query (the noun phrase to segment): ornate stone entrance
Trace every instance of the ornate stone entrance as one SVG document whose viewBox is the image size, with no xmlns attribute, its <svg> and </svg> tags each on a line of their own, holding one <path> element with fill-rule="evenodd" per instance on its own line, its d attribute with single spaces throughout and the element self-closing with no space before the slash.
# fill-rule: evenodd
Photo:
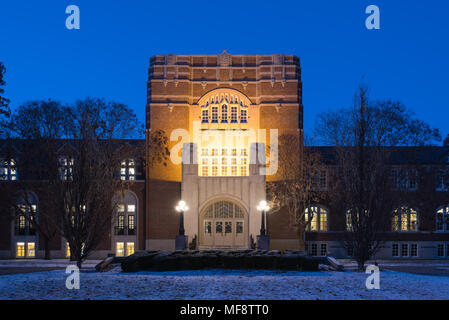
<svg viewBox="0 0 449 320">
<path fill-rule="evenodd" d="M 248 215 L 243 208 L 234 201 L 224 200 L 219 200 L 210 204 L 201 212 L 200 216 L 199 227 L 200 239 L 199 246 L 205 248 L 232 248 L 247 247 L 248 235 Z"/>
</svg>

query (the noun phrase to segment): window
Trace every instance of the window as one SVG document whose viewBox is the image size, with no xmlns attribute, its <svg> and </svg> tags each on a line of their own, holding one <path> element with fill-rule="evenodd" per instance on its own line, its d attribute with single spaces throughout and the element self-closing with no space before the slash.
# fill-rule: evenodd
<svg viewBox="0 0 449 320">
<path fill-rule="evenodd" d="M 327 244 L 321 244 L 320 247 L 320 255 L 323 256 L 327 256 Z"/>
<path fill-rule="evenodd" d="M 59 169 L 60 179 L 64 181 L 71 180 L 73 180 L 73 173 L 74 159 L 72 158 L 64 157 L 60 157 L 59 160 Z"/>
<path fill-rule="evenodd" d="M 238 221 L 237 223 L 236 221 L 236 233 L 239 234 L 243 234 L 243 223 L 242 221 Z"/>
<path fill-rule="evenodd" d="M 416 190 L 418 187 L 418 172 L 414 169 L 403 169 L 395 168 L 391 170 L 391 176 L 393 181 L 393 185 L 395 189 L 402 190 Z"/>
<path fill-rule="evenodd" d="M 36 257 L 35 256 L 35 243 L 33 242 L 28 242 L 27 245 L 27 257 L 32 258 Z"/>
<path fill-rule="evenodd" d="M 122 242 L 117 242 L 116 245 L 116 256 L 121 257 L 125 256 L 124 255 L 124 243 Z"/>
<path fill-rule="evenodd" d="M 312 186 L 314 190 L 326 190 L 327 186 L 327 171 L 325 170 L 318 170 L 313 174 L 312 175 Z"/>
<path fill-rule="evenodd" d="M 127 242 L 126 247 L 127 256 L 134 254 L 135 248 L 134 246 L 134 242 Z"/>
<path fill-rule="evenodd" d="M 249 169 L 248 164 L 249 160 L 247 148 L 239 148 L 241 149 L 233 148 L 228 150 L 227 148 L 214 148 L 210 148 L 209 152 L 207 148 L 202 148 L 202 151 L 199 163 L 200 163 L 200 167 L 199 171 L 201 176 L 248 176 Z"/>
<path fill-rule="evenodd" d="M 438 170 L 437 173 L 437 181 L 436 190 L 439 191 L 448 191 L 449 189 L 449 170 Z"/>
<path fill-rule="evenodd" d="M 22 258 L 25 257 L 25 243 L 23 242 L 17 242 L 16 245 L 16 255 L 18 258 Z"/>
<path fill-rule="evenodd" d="M 33 222 L 37 215 L 37 204 L 25 205 L 23 204 L 18 206 L 20 209 L 17 215 L 15 225 L 15 235 L 35 235 L 36 231 Z M 36 199 L 29 199 L 30 202 L 37 202 Z"/>
<path fill-rule="evenodd" d="M 231 123 L 237 123 L 238 121 L 237 117 L 239 116 L 237 114 L 238 110 L 237 106 L 231 106 Z"/>
<path fill-rule="evenodd" d="M 202 109 L 202 123 L 208 123 L 209 121 L 209 111 L 208 109 L 204 109 L 203 111 Z"/>
<path fill-rule="evenodd" d="M 449 204 L 448 206 L 440 207 L 441 208 L 437 209 L 436 226 L 436 230 L 442 232 L 449 232 Z"/>
<path fill-rule="evenodd" d="M 221 123 L 227 123 L 228 121 L 228 106 L 224 104 L 223 106 L 222 104 L 221 113 Z"/>
<path fill-rule="evenodd" d="M 5 159 L 0 159 L 0 180 L 8 180 L 13 181 L 17 180 L 17 172 L 16 163 L 14 159 L 7 160 Z"/>
<path fill-rule="evenodd" d="M 437 256 L 440 257 L 444 257 L 444 244 L 438 244 L 437 247 Z"/>
<path fill-rule="evenodd" d="M 69 258 L 70 258 L 71 255 L 70 246 L 69 242 L 66 242 L 66 257 Z"/>
<path fill-rule="evenodd" d="M 247 123 L 247 118 L 248 120 L 247 114 L 247 110 L 243 109 L 241 109 L 241 115 L 240 122 L 243 123 Z"/>
<path fill-rule="evenodd" d="M 205 221 L 205 234 L 212 234 L 212 222 L 210 221 Z"/>
<path fill-rule="evenodd" d="M 357 219 L 354 221 L 357 225 L 359 215 L 358 214 L 355 216 L 352 215 L 352 211 L 350 210 L 349 209 L 346 213 L 346 231 L 353 231 L 353 219 Z"/>
<path fill-rule="evenodd" d="M 121 180 L 129 180 L 131 181 L 136 180 L 136 168 L 134 159 L 126 159 L 121 162 L 121 166 L 120 173 Z"/>
<path fill-rule="evenodd" d="M 410 249 L 410 256 L 413 257 L 417 257 L 418 255 L 418 245 L 416 244 L 411 244 Z"/>
<path fill-rule="evenodd" d="M 404 257 L 408 256 L 408 244 L 401 244 L 401 256 Z"/>
<path fill-rule="evenodd" d="M 418 231 L 418 226 L 417 213 L 414 209 L 406 207 L 402 207 L 395 210 L 393 214 L 392 225 L 392 231 Z"/>
<path fill-rule="evenodd" d="M 211 108 L 212 118 L 211 123 L 218 123 L 218 106 L 214 106 Z"/>
<path fill-rule="evenodd" d="M 309 248 L 309 255 L 312 256 L 317 256 L 317 245 L 316 243 L 312 243 Z"/>
<path fill-rule="evenodd" d="M 309 231 L 327 231 L 328 229 L 328 210 L 320 206 L 313 206 L 305 209 L 305 221 L 307 225 L 306 230 Z"/>
<path fill-rule="evenodd" d="M 397 244 L 393 244 L 392 247 L 392 256 L 394 257 L 398 257 L 399 255 L 399 245 Z"/>
<path fill-rule="evenodd" d="M 123 201 L 129 203 L 121 203 L 117 204 L 117 224 L 115 228 L 115 235 L 136 235 L 136 199 L 130 194 L 126 194 Z"/>
</svg>

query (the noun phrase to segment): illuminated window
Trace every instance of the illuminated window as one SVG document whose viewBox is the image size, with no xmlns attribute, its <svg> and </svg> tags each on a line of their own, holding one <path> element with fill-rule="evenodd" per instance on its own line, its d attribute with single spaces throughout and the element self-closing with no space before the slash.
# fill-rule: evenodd
<svg viewBox="0 0 449 320">
<path fill-rule="evenodd" d="M 211 123 L 218 123 L 218 106 L 213 106 L 211 109 L 212 116 Z"/>
<path fill-rule="evenodd" d="M 320 206 L 312 206 L 308 208 L 306 208 L 304 218 L 305 216 L 305 222 L 308 223 L 306 229 L 308 231 L 327 231 L 328 229 L 328 211 L 324 208 Z"/>
<path fill-rule="evenodd" d="M 34 223 L 34 220 L 37 216 L 37 205 L 35 204 L 27 205 L 23 204 L 19 206 L 19 210 L 16 217 L 15 224 L 15 235 L 35 235 L 36 231 Z M 34 202 L 38 200 L 35 199 L 29 199 L 28 201 Z"/>
<path fill-rule="evenodd" d="M 134 242 L 127 242 L 126 247 L 127 256 L 134 254 Z"/>
<path fill-rule="evenodd" d="M 202 151 L 200 159 L 200 176 L 248 176 L 248 163 L 249 161 L 248 156 L 248 152 L 246 148 L 237 149 L 236 147 L 229 150 L 225 148 L 211 148 L 208 152 L 206 148 L 202 148 Z M 238 150 L 240 150 L 240 158 L 238 155 Z"/>
<path fill-rule="evenodd" d="M 33 242 L 28 242 L 27 245 L 27 257 L 32 258 L 36 257 L 35 256 L 35 243 Z"/>
<path fill-rule="evenodd" d="M 117 204 L 117 224 L 115 228 L 116 232 L 114 233 L 117 235 L 136 235 L 136 220 L 135 222 L 136 204 Z M 125 222 L 127 223 L 125 226 Z"/>
<path fill-rule="evenodd" d="M 210 221 L 205 221 L 205 234 L 212 234 L 212 222 Z"/>
<path fill-rule="evenodd" d="M 121 162 L 121 166 L 120 171 L 121 180 L 129 180 L 131 181 L 136 180 L 136 168 L 134 159 L 126 159 Z"/>
<path fill-rule="evenodd" d="M 17 242 L 16 245 L 16 255 L 18 258 L 22 258 L 25 257 L 25 243 L 23 242 Z"/>
<path fill-rule="evenodd" d="M 116 245 L 116 256 L 120 257 L 124 256 L 124 242 L 117 242 Z"/>
<path fill-rule="evenodd" d="M 247 110 L 243 109 L 241 111 L 241 115 L 240 122 L 243 123 L 247 123 Z"/>
<path fill-rule="evenodd" d="M 69 242 L 66 242 L 66 257 L 69 258 L 70 258 L 71 255 L 70 246 Z"/>
<path fill-rule="evenodd" d="M 418 226 L 417 213 L 414 209 L 406 207 L 402 207 L 394 211 L 392 222 L 392 231 L 418 231 Z"/>
<path fill-rule="evenodd" d="M 221 122 L 223 123 L 227 123 L 228 121 L 228 106 L 224 104 L 223 106 L 222 104 L 221 111 Z"/>
<path fill-rule="evenodd" d="M 352 215 L 352 210 L 348 210 L 346 213 L 346 230 L 349 231 L 353 231 L 353 222 L 355 222 L 356 226 L 357 226 L 359 216 L 358 214 L 355 216 Z M 353 219 L 357 219 L 355 220 L 353 221 Z"/>
<path fill-rule="evenodd" d="M 5 159 L 0 159 L 0 180 L 8 180 L 13 181 L 17 180 L 17 172 L 16 163 L 14 159 L 7 160 Z"/>
<path fill-rule="evenodd" d="M 444 206 L 446 207 L 439 207 L 441 208 L 437 209 L 436 223 L 436 230 L 442 232 L 449 232 L 449 206 Z"/>
<path fill-rule="evenodd" d="M 72 158 L 64 157 L 60 157 L 59 160 L 59 169 L 60 179 L 64 181 L 71 180 L 73 180 L 73 173 L 74 159 Z"/>
<path fill-rule="evenodd" d="M 227 166 L 223 166 L 221 167 L 222 169 L 221 175 L 223 176 L 227 176 L 228 174 L 228 170 Z"/>
</svg>

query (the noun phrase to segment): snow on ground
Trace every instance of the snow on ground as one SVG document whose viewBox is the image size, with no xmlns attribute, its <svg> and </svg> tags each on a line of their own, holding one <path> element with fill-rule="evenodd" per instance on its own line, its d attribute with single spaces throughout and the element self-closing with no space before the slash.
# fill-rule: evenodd
<svg viewBox="0 0 449 320">
<path fill-rule="evenodd" d="M 67 290 L 65 284 L 67 275 L 64 270 L 0 276 L 0 299 L 167 299 L 217 299 L 222 300 L 231 299 L 283 299 L 287 300 L 294 299 L 449 299 L 449 277 L 417 275 L 390 271 L 380 271 L 380 290 L 369 290 L 364 286 L 368 274 L 348 271 L 344 272 L 248 271 L 234 270 L 218 270 L 122 273 L 118 267 L 108 272 L 100 273 L 92 271 L 80 273 L 80 289 Z"/>
</svg>

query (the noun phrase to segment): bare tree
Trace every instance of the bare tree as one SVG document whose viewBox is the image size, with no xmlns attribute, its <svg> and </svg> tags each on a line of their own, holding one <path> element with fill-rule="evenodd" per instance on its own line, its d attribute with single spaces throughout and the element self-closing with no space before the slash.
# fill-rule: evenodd
<svg viewBox="0 0 449 320">
<path fill-rule="evenodd" d="M 0 137 L 4 135 L 4 126 L 6 121 L 10 114 L 9 104 L 10 100 L 4 97 L 3 94 L 5 93 L 4 86 L 5 86 L 4 75 L 6 71 L 5 65 L 1 62 L 0 63 Z"/>
<path fill-rule="evenodd" d="M 24 217 L 30 227 L 37 231 L 43 242 L 45 254 L 45 259 L 51 259 L 49 242 L 56 236 L 58 230 L 57 225 L 59 221 L 56 211 L 52 207 L 47 205 L 52 196 L 47 192 L 45 182 L 57 175 L 56 162 L 56 156 L 59 140 L 64 137 L 64 130 L 67 120 L 63 105 L 56 101 L 47 100 L 26 102 L 11 114 L 11 118 L 7 125 L 8 139 L 4 140 L 9 152 L 7 159 L 14 159 L 17 169 L 20 174 L 19 181 L 12 183 L 6 183 L 8 196 L 2 201 L 3 206 L 13 209 L 13 218 L 20 216 Z M 31 210 L 34 190 L 38 194 L 39 202 L 38 210 Z M 11 210 L 4 210 L 5 214 Z"/>
<path fill-rule="evenodd" d="M 388 231 L 394 209 L 402 202 L 395 191 L 396 185 L 391 176 L 390 149 L 386 146 L 405 145 L 425 145 L 441 139 L 439 131 L 416 119 L 401 103 L 388 101 L 370 102 L 368 96 L 366 87 L 361 85 L 354 98 L 354 103 L 353 107 L 336 112 L 321 114 L 318 119 L 317 133 L 325 144 L 335 145 L 338 160 L 335 180 L 329 193 L 336 208 L 344 215 L 347 223 L 347 229 L 345 245 L 351 251 L 358 264 L 359 270 L 363 270 L 365 262 L 376 253 L 382 241 L 382 232 Z"/>
<path fill-rule="evenodd" d="M 310 210 L 306 220 L 305 210 L 315 203 L 319 202 L 322 196 L 319 180 L 320 174 L 326 170 L 322 163 L 320 155 L 311 149 L 306 148 L 301 140 L 298 136 L 290 134 L 286 134 L 279 137 L 278 160 L 280 164 L 278 171 L 279 180 L 267 183 L 267 194 L 272 207 L 272 211 L 286 210 L 288 213 L 290 225 L 294 228 L 297 234 L 300 249 L 305 250 L 304 234 L 306 227 L 312 220 L 314 214 Z"/>
<path fill-rule="evenodd" d="M 443 143 L 444 146 L 449 146 L 449 134 L 448 134 Z"/>
</svg>

